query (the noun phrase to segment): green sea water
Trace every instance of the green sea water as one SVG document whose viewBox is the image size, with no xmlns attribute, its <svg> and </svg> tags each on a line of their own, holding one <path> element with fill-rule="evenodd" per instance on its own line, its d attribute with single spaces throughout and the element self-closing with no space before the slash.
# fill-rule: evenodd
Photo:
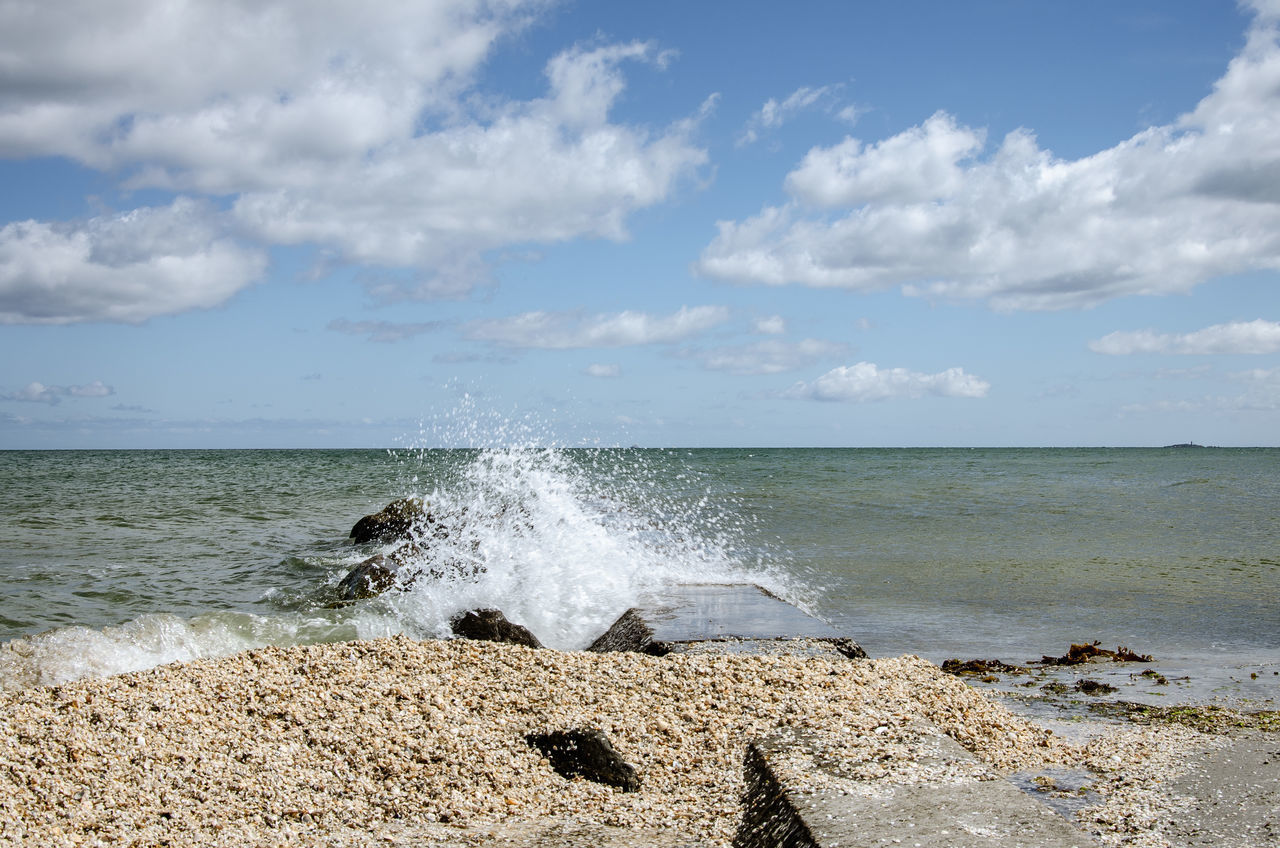
<svg viewBox="0 0 1280 848">
<path fill-rule="evenodd" d="M 936 661 L 952 656 L 1028 660 L 1086 640 L 1126 646 L 1237 683 L 1254 699 L 1274 698 L 1280 654 L 1280 449 L 800 449 L 384 451 L 126 451 L 0 452 L 0 587 L 0 686 L 11 687 L 125 670 L 255 646 L 407 634 L 442 636 L 454 611 L 496 605 L 559 648 L 581 648 L 642 594 L 679 582 L 753 579 L 846 631 L 874 655 L 916 653 Z M 421 494 L 466 525 L 479 576 L 417 580 L 409 590 L 334 608 L 336 582 L 372 550 L 353 547 L 346 537 L 356 518 L 406 494 Z"/>
</svg>

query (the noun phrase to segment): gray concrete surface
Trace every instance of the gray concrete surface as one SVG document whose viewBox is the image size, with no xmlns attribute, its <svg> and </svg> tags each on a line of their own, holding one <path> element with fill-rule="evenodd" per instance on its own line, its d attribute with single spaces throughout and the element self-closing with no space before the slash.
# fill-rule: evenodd
<svg viewBox="0 0 1280 848">
<path fill-rule="evenodd" d="M 1205 845 L 1220 848 L 1277 848 L 1280 844 L 1280 735 L 1258 731 L 1241 731 L 1234 734 L 1226 747 L 1208 750 L 1191 760 L 1186 773 L 1168 784 L 1164 790 L 1173 796 L 1187 798 L 1189 805 L 1185 812 L 1163 828 L 1162 834 L 1173 848 L 1200 848 Z"/>
<path fill-rule="evenodd" d="M 752 584 L 689 584 L 648 596 L 637 606 L 627 611 L 588 649 L 594 651 L 635 651 L 658 655 L 674 652 L 797 653 L 812 655 L 827 653 L 849 657 L 866 655 L 855 642 L 826 623 Z M 790 647 L 776 643 L 794 641 Z"/>
<path fill-rule="evenodd" d="M 1005 780 L 953 780 L 913 784 L 878 784 L 833 789 L 819 758 L 800 758 L 811 763 L 806 772 L 797 773 L 790 752 L 807 750 L 805 736 L 792 730 L 783 730 L 754 742 L 748 748 L 745 765 L 748 786 L 742 823 L 734 843 L 735 848 L 861 848 L 865 846 L 930 846 L 934 848 L 1086 848 L 1097 844 L 1084 831 Z M 971 753 L 936 729 L 922 736 L 912 760 L 925 765 L 974 760 Z M 790 759 L 790 769 L 779 766 L 784 759 Z"/>
</svg>

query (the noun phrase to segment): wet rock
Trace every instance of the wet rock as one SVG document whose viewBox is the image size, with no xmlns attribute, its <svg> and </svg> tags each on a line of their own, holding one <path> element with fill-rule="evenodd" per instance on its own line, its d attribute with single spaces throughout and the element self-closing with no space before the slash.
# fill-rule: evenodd
<svg viewBox="0 0 1280 848">
<path fill-rule="evenodd" d="M 963 662 L 957 659 L 949 659 L 944 661 L 941 667 L 942 672 L 958 676 L 967 675 L 975 675 L 985 677 L 998 673 L 1017 674 L 1026 674 L 1030 673 L 1027 668 L 1006 664 L 998 660 L 984 660 L 976 659 Z"/>
<path fill-rule="evenodd" d="M 523 626 L 509 621 L 501 611 L 496 609 L 482 609 L 469 611 L 455 617 L 451 621 L 452 633 L 466 639 L 523 645 L 532 648 L 543 648 L 542 644 L 533 633 Z"/>
<path fill-rule="evenodd" d="M 567 779 L 579 777 L 626 791 L 639 790 L 640 782 L 636 770 L 619 755 L 602 731 L 592 728 L 528 734 L 525 738 L 528 744 L 542 753 L 556 772 Z"/>
<path fill-rule="evenodd" d="M 377 513 L 364 516 L 353 527 L 349 535 L 355 544 L 382 543 L 411 538 L 414 527 L 432 520 L 421 498 L 404 498 L 392 502 Z"/>
<path fill-rule="evenodd" d="M 379 554 L 360 563 L 348 573 L 338 585 L 339 598 L 344 601 L 352 601 L 376 596 L 394 584 L 396 577 L 396 573 L 391 562 L 386 556 Z"/>
<path fill-rule="evenodd" d="M 663 656 L 670 653 L 670 646 L 664 642 L 655 640 L 653 631 L 638 608 L 632 608 L 625 611 L 613 625 L 587 648 L 588 652 L 603 653 L 627 651 L 645 653 L 656 656 Z"/>
</svg>

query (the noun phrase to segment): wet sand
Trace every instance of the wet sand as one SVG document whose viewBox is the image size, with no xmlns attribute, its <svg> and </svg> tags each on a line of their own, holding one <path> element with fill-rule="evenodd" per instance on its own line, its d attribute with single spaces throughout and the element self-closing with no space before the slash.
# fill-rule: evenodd
<svg viewBox="0 0 1280 848">
<path fill-rule="evenodd" d="M 549 834 L 560 834 L 560 844 L 729 845 L 739 820 L 745 742 L 781 726 L 796 727 L 823 740 L 823 750 L 845 763 L 849 784 L 995 778 L 1015 772 L 1087 767 L 1100 775 L 1094 786 L 1099 803 L 1081 813 L 1081 824 L 1108 845 L 1168 845 L 1161 832 L 1186 805 L 1166 789 L 1195 753 L 1223 748 L 1225 739 L 1183 727 L 1125 727 L 1081 745 L 1071 744 L 920 658 L 855 660 L 777 656 L 593 654 L 460 641 L 395 639 L 272 649 L 0 696 L 0 843 L 39 845 L 381 845 L 550 844 Z M 523 740 L 527 733 L 575 727 L 600 728 L 640 774 L 640 790 L 628 793 L 582 779 L 566 780 Z M 914 740 L 938 731 L 952 737 L 978 757 L 966 774 L 936 774 L 910 757 Z"/>
</svg>

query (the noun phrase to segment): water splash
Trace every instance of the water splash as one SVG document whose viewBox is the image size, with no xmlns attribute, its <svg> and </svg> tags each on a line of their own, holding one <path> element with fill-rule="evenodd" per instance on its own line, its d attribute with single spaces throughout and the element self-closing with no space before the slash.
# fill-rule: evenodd
<svg viewBox="0 0 1280 848">
<path fill-rule="evenodd" d="M 411 554 L 398 573 L 399 592 L 390 592 L 370 607 L 387 609 L 410 630 L 437 636 L 447 635 L 450 616 L 468 609 L 493 607 L 532 630 L 546 645 L 563 649 L 582 649 L 643 595 L 675 584 L 775 579 L 748 564 L 749 555 L 739 517 L 717 510 L 708 497 L 692 488 L 693 481 L 655 480 L 656 474 L 680 467 L 667 455 L 657 468 L 648 465 L 644 452 L 594 449 L 508 448 L 477 451 L 463 464 L 451 486 L 417 494 L 427 503 L 430 517 L 417 528 Z"/>
</svg>

